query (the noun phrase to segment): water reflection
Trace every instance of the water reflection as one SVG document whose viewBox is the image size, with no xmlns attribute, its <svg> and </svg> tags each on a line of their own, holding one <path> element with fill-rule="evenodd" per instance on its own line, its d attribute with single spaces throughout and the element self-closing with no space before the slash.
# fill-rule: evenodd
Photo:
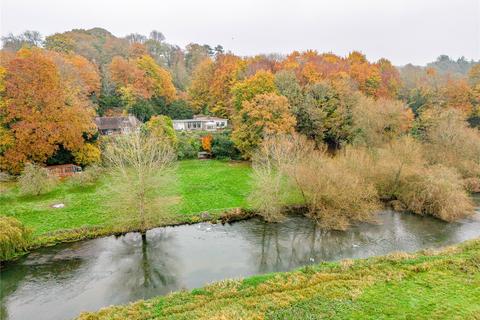
<svg viewBox="0 0 480 320">
<path fill-rule="evenodd" d="M 205 223 L 188 226 L 161 228 L 149 231 L 144 239 L 140 234 L 134 233 L 119 237 L 108 237 L 41 249 L 18 261 L 7 265 L 1 271 L 1 319 L 62 319 L 74 317 L 81 311 L 98 309 L 111 304 L 119 304 L 163 294 L 182 289 L 198 287 L 217 280 L 240 277 L 261 273 L 290 270 L 303 265 L 347 258 L 358 258 L 384 254 L 394 251 L 410 251 L 456 243 L 468 239 L 480 236 L 480 213 L 471 219 L 451 224 L 430 218 L 386 211 L 380 214 L 375 224 L 360 224 L 344 232 L 323 230 L 304 217 L 290 217 L 284 223 L 268 224 L 256 219 L 223 226 Z"/>
</svg>

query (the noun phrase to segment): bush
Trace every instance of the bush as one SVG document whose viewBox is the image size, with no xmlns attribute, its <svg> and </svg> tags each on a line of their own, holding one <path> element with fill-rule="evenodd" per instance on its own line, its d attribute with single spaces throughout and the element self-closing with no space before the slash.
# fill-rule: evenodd
<svg viewBox="0 0 480 320">
<path fill-rule="evenodd" d="M 383 99 L 376 100 L 361 96 L 353 108 L 353 129 L 355 133 L 354 143 L 374 147 L 381 146 L 406 133 L 410 130 L 413 124 L 414 115 L 410 108 L 398 101 Z"/>
<path fill-rule="evenodd" d="M 241 159 L 241 155 L 239 150 L 238 150 L 233 142 L 230 137 L 230 135 L 227 131 L 214 135 L 212 145 L 212 157 L 219 159 L 228 159 L 237 160 Z"/>
<path fill-rule="evenodd" d="M 256 167 L 253 172 L 252 179 L 253 189 L 248 199 L 252 207 L 268 222 L 274 222 L 281 221 L 284 217 L 283 211 L 288 188 L 285 188 L 285 179 L 283 179 L 283 175 L 276 169 L 267 167 Z"/>
<path fill-rule="evenodd" d="M 480 135 L 477 129 L 469 128 L 464 116 L 459 111 L 452 109 L 447 110 L 431 110 L 422 114 L 418 124 L 417 124 L 420 137 L 425 143 L 426 155 L 429 162 L 433 164 L 440 164 L 449 167 L 456 168 L 464 178 L 480 178 Z"/>
<path fill-rule="evenodd" d="M 357 167 L 352 162 L 356 162 L 356 158 L 345 155 L 339 155 L 336 157 L 329 157 L 325 152 L 316 152 L 300 165 L 297 170 L 298 174 L 298 182 L 305 195 L 310 216 L 319 222 L 322 227 L 329 229 L 338 229 L 345 230 L 352 222 L 359 221 L 367 221 L 372 219 L 374 213 L 380 209 L 377 192 L 373 184 L 363 177 L 363 173 L 356 170 Z"/>
<path fill-rule="evenodd" d="M 14 218 L 5 216 L 0 216 L 0 261 L 8 259 L 13 257 L 17 254 L 27 250 L 28 246 L 30 242 L 32 233 L 30 229 L 26 228 L 21 222 Z"/>
<path fill-rule="evenodd" d="M 313 150 L 313 144 L 305 139 L 305 137 L 297 134 L 285 135 L 266 136 L 253 158 L 253 186 L 252 191 L 249 197 L 249 202 L 259 215 L 263 216 L 266 221 L 278 221 L 284 218 L 283 210 L 287 203 L 287 199 L 295 188 L 295 182 L 297 181 L 296 170 L 300 160 L 308 156 Z"/>
<path fill-rule="evenodd" d="M 9 182 L 13 180 L 13 179 L 12 175 L 11 175 L 6 172 L 0 172 L 0 182 Z"/>
<path fill-rule="evenodd" d="M 91 165 L 93 166 L 86 167 L 82 172 L 76 173 L 68 179 L 68 183 L 75 187 L 79 186 L 82 187 L 95 185 L 101 175 L 104 171 L 104 168 L 97 165 Z"/>
<path fill-rule="evenodd" d="M 446 221 L 453 221 L 467 216 L 473 213 L 474 207 L 471 199 L 465 190 L 460 177 L 454 170 L 440 165 L 425 169 L 407 177 L 405 182 L 399 194 L 399 200 L 405 205 L 406 209 L 421 215 L 430 215 Z"/>
<path fill-rule="evenodd" d="M 430 215 L 446 221 L 452 221 L 473 214 L 473 204 L 466 190 L 480 190 L 478 179 L 463 179 L 455 167 L 449 167 L 442 165 L 432 165 L 424 151 L 424 145 L 408 136 L 393 140 L 379 148 L 355 147 L 346 147 L 333 156 L 322 150 L 314 150 L 312 142 L 295 135 L 290 137 L 285 136 L 269 137 L 265 138 L 254 159 L 254 187 L 251 195 L 252 203 L 267 220 L 276 220 L 282 217 L 282 212 L 285 196 L 284 186 L 297 186 L 309 211 L 309 215 L 325 228 L 336 229 L 344 229 L 354 221 L 369 221 L 375 212 L 381 208 L 380 201 L 389 202 L 398 210 L 409 211 L 422 215 Z"/>
<path fill-rule="evenodd" d="M 314 150 L 314 143 L 301 136 L 296 135 L 290 136 L 286 135 L 278 137 L 267 137 L 262 144 L 254 160 L 254 191 L 251 196 L 258 200 L 255 203 L 261 214 L 268 218 L 281 216 L 281 209 L 279 205 L 284 204 L 285 194 L 284 187 L 296 185 L 303 197 L 309 212 L 309 216 L 318 222 L 324 229 L 346 229 L 351 222 L 370 220 L 374 212 L 380 208 L 377 193 L 373 184 L 363 177 L 363 172 L 358 165 L 358 159 L 348 152 L 332 157 L 325 152 L 325 148 L 321 150 Z M 267 190 L 270 183 L 272 190 Z"/>
<path fill-rule="evenodd" d="M 25 167 L 23 172 L 19 178 L 18 183 L 21 195 L 38 195 L 42 194 L 47 193 L 52 190 L 59 180 L 55 177 L 49 174 L 48 170 L 35 164 L 27 164 Z"/>
<path fill-rule="evenodd" d="M 176 148 L 177 154 L 178 159 L 182 160 L 185 159 L 192 159 L 197 158 L 199 150 L 201 152 L 201 143 L 198 136 L 185 132 L 181 132 L 177 135 L 178 140 Z"/>
<path fill-rule="evenodd" d="M 369 151 L 372 157 L 368 165 L 364 165 L 363 172 L 367 174 L 366 178 L 370 180 L 375 186 L 379 195 L 382 200 L 395 200 L 398 198 L 399 190 L 404 183 L 407 176 L 415 175 L 424 168 L 427 164 L 423 154 L 422 145 L 411 137 L 405 137 L 396 140 L 381 148 Z"/>
</svg>

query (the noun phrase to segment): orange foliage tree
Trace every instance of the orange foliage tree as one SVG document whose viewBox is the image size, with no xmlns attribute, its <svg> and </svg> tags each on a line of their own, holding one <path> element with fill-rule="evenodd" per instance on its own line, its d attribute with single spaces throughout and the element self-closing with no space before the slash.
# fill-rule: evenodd
<svg viewBox="0 0 480 320">
<path fill-rule="evenodd" d="M 209 111 L 221 116 L 232 117 L 235 113 L 232 103 L 232 87 L 241 79 L 245 66 L 245 61 L 238 57 L 232 54 L 219 54 L 213 62 L 209 59 L 205 59 L 198 65 L 193 74 L 191 85 L 188 91 L 192 105 L 199 111 Z"/>
<path fill-rule="evenodd" d="M 244 67 L 244 63 L 242 59 L 232 54 L 223 54 L 218 56 L 214 64 L 214 70 L 211 84 L 210 93 L 212 105 L 211 106 L 211 111 L 221 116 L 234 116 L 234 111 L 231 105 L 231 89 L 237 82 L 240 79 L 241 73 Z"/>
<path fill-rule="evenodd" d="M 295 117 L 292 115 L 290 106 L 286 97 L 278 95 L 274 93 L 256 95 L 251 101 L 245 101 L 241 109 L 234 119 L 234 129 L 232 133 L 232 141 L 236 144 L 237 148 L 241 151 L 244 158 L 249 159 L 262 140 L 265 135 L 292 133 L 296 124 Z"/>
<path fill-rule="evenodd" d="M 25 163 L 29 161 L 43 163 L 58 150 L 60 146 L 70 151 L 80 150 L 84 145 L 84 134 L 91 135 L 96 131 L 93 119 L 94 114 L 88 98 L 80 88 L 76 87 L 72 81 L 75 77 L 70 75 L 71 70 L 59 70 L 64 66 L 69 64 L 68 59 L 59 64 L 60 58 L 50 52 L 39 49 L 22 49 L 5 66 L 5 88 L 1 94 L 4 102 L 1 106 L 0 113 L 0 127 L 8 132 L 10 143 L 0 149 L 0 164 L 1 168 L 17 173 L 21 171 Z"/>
<path fill-rule="evenodd" d="M 203 150 L 208 151 L 206 152 L 211 152 L 212 150 L 212 142 L 213 138 L 212 135 L 205 135 L 207 136 L 203 136 L 201 140 Z"/>
<path fill-rule="evenodd" d="M 394 66 L 386 59 L 381 59 L 376 63 L 370 63 L 362 53 L 355 51 L 351 53 L 345 58 L 340 57 L 331 53 L 320 54 L 312 49 L 301 53 L 295 50 L 283 60 L 280 65 L 280 69 L 294 71 L 301 85 L 311 85 L 326 80 L 340 80 L 351 79 L 357 86 L 359 90 L 367 95 L 375 97 L 395 97 L 400 83 L 400 77 L 398 72 Z"/>
<path fill-rule="evenodd" d="M 466 115 L 470 115 L 473 110 L 475 97 L 474 92 L 465 79 L 449 79 L 444 86 L 441 87 L 440 92 L 441 98 L 441 102 L 444 106 L 454 108 L 461 111 Z"/>
<path fill-rule="evenodd" d="M 211 83 L 213 82 L 214 62 L 210 58 L 206 58 L 198 64 L 195 68 L 193 72 L 192 79 L 191 83 L 188 89 L 188 99 L 194 110 L 198 113 L 206 111 L 211 103 L 210 90 Z"/>
<path fill-rule="evenodd" d="M 143 55 L 137 58 L 128 60 L 119 56 L 113 58 L 109 68 L 112 81 L 116 84 L 118 90 L 123 91 L 127 88 L 135 97 L 149 99 L 155 96 L 164 98 L 168 102 L 175 100 L 176 92 L 170 73 L 158 65 L 150 56 Z"/>
<path fill-rule="evenodd" d="M 277 93 L 277 89 L 275 83 L 275 78 L 273 74 L 268 71 L 260 70 L 254 75 L 244 80 L 239 82 L 232 87 L 233 103 L 235 110 L 238 111 L 241 107 L 243 102 L 252 100 L 254 96 L 264 93 L 269 93 L 273 92 Z"/>
</svg>

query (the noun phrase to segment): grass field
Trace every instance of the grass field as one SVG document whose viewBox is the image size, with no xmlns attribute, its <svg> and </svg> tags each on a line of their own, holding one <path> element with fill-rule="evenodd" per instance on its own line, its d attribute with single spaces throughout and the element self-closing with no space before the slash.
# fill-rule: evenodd
<svg viewBox="0 0 480 320">
<path fill-rule="evenodd" d="M 348 260 L 336 263 L 327 263 L 306 267 L 292 272 L 262 275 L 239 280 L 229 280 L 216 283 L 204 288 L 175 293 L 170 295 L 137 302 L 126 306 L 109 307 L 96 313 L 85 313 L 80 316 L 81 320 L 109 319 L 286 319 L 480 319 L 480 239 L 437 251 L 426 251 L 415 254 L 393 254 L 388 256 L 361 260 Z"/>
<path fill-rule="evenodd" d="M 62 183 L 51 192 L 47 194 L 33 197 L 21 196 L 13 185 L 3 187 L 8 189 L 0 193 L 0 215 L 13 216 L 34 230 L 35 235 L 39 236 L 59 231 L 65 231 L 82 228 L 103 227 L 110 225 L 115 214 L 107 204 L 110 197 L 107 178 L 102 178 L 95 186 L 85 187 L 73 187 L 66 183 Z M 219 212 L 228 208 L 247 207 L 247 197 L 250 191 L 250 175 L 251 169 L 248 163 L 238 162 L 226 162 L 211 160 L 202 161 L 198 160 L 179 161 L 175 170 L 174 183 L 166 191 L 170 195 L 180 199 L 173 209 L 176 222 L 187 222 L 195 215 L 202 212 Z M 52 204 L 65 203 L 65 208 L 58 209 L 52 208 Z"/>
</svg>

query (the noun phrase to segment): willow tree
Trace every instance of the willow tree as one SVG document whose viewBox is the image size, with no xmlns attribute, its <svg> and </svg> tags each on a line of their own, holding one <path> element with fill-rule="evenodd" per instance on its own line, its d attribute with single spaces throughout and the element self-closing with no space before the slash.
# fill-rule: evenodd
<svg viewBox="0 0 480 320">
<path fill-rule="evenodd" d="M 113 195 L 112 200 L 115 211 L 122 223 L 127 223 L 130 229 L 138 229 L 144 238 L 147 229 L 156 225 L 168 217 L 168 211 L 169 199 L 161 196 L 162 188 L 168 187 L 165 178 L 169 176 L 176 156 L 173 148 L 168 139 L 164 139 L 141 132 L 134 132 L 130 134 L 115 137 L 105 146 L 104 155 L 105 159 L 109 166 L 113 177 L 112 187 Z"/>
</svg>

